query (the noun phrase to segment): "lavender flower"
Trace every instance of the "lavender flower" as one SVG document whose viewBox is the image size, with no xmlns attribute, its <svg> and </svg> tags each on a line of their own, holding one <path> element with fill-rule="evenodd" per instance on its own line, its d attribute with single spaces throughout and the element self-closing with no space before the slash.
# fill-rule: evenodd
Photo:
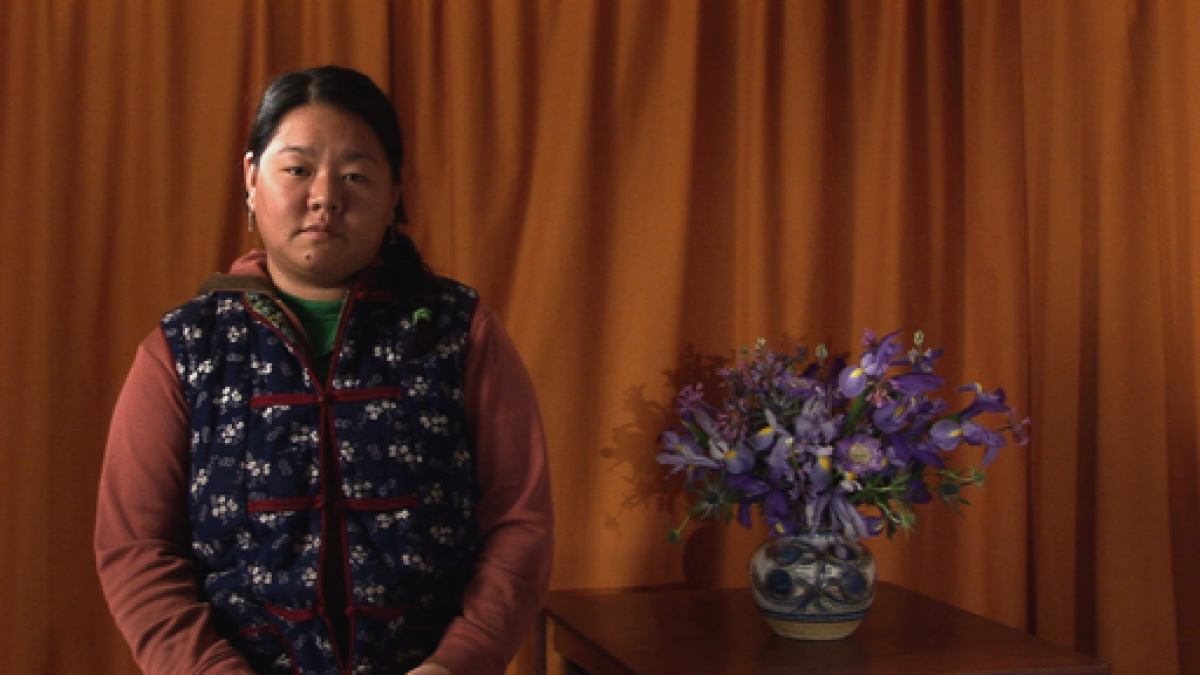
<svg viewBox="0 0 1200 675">
<path fill-rule="evenodd" d="M 957 472 L 946 467 L 948 458 L 962 445 L 983 447 L 982 465 L 987 466 L 1007 444 L 1006 431 L 1019 446 L 1028 442 L 1028 419 L 1018 421 L 1000 388 L 990 393 L 975 383 L 959 390 L 975 393 L 974 400 L 960 410 L 950 412 L 948 403 L 935 395 L 945 382 L 932 371 L 941 351 L 925 347 L 923 333 L 915 334 L 907 354 L 897 331 L 879 339 L 868 330 L 863 335 L 864 350 L 856 361 L 832 358 L 823 344 L 816 348 L 814 361 L 809 362 L 802 346 L 789 353 L 768 349 L 763 339 L 744 351 L 736 365 L 719 371 L 727 395 L 720 410 L 705 402 L 701 384 L 683 388 L 675 402 L 682 426 L 662 433 L 659 462 L 672 468 L 668 475 L 683 472 L 698 500 L 683 521 L 713 517 L 733 518 L 750 528 L 756 509 L 776 537 L 823 528 L 840 530 L 858 538 L 909 529 L 916 519 L 911 507 L 937 498 L 956 511 L 966 504 L 963 489 L 983 484 L 983 472 L 975 467 Z M 994 429 L 983 423 L 986 415 L 1005 414 L 1007 425 Z M 683 525 L 672 531 L 672 538 L 680 538 Z"/>
<path fill-rule="evenodd" d="M 680 392 L 677 398 L 676 410 L 680 417 L 690 420 L 691 411 L 694 406 L 703 402 L 704 388 L 703 382 L 684 387 Z"/>
<path fill-rule="evenodd" d="M 836 444 L 836 452 L 843 470 L 850 473 L 859 474 L 875 473 L 882 469 L 885 461 L 879 440 L 864 434 L 857 434 L 851 437 L 842 439 Z"/>
</svg>

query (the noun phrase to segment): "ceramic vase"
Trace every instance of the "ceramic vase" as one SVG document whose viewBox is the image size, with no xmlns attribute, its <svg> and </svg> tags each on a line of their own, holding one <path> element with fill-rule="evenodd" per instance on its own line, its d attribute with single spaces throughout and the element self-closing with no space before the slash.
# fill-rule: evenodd
<svg viewBox="0 0 1200 675">
<path fill-rule="evenodd" d="M 840 639 L 850 635 L 866 615 L 874 599 L 877 579 L 875 560 L 870 551 L 857 540 L 828 529 L 814 532 L 802 532 L 798 536 L 770 538 L 756 550 L 751 559 L 751 588 L 761 613 L 777 635 L 793 639 L 822 640 Z"/>
</svg>

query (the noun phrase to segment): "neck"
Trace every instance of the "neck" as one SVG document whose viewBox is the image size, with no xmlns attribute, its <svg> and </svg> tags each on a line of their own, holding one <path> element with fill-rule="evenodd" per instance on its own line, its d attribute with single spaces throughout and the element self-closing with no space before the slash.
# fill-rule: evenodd
<svg viewBox="0 0 1200 675">
<path fill-rule="evenodd" d="M 353 283 L 353 279 L 339 284 L 321 284 L 283 274 L 282 275 L 268 258 L 267 266 L 273 283 L 280 290 L 288 294 L 304 300 L 320 302 L 332 302 L 344 300 Z"/>
<path fill-rule="evenodd" d="M 307 301 L 324 302 L 334 302 L 344 300 L 350 286 L 336 287 L 315 287 L 277 284 L 278 288 L 285 293 Z"/>
</svg>

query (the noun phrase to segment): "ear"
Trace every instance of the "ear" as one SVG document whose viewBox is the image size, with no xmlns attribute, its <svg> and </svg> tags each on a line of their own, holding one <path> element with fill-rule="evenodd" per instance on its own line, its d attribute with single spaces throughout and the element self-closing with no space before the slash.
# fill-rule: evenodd
<svg viewBox="0 0 1200 675">
<path fill-rule="evenodd" d="M 243 159 L 244 178 L 247 196 L 253 195 L 257 181 L 259 168 L 254 164 L 252 153 L 247 152 Z"/>
</svg>

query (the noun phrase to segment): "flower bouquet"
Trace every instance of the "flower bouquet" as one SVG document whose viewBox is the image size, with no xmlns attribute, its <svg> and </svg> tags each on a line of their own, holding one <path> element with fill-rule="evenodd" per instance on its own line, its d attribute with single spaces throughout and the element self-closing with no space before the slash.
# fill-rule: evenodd
<svg viewBox="0 0 1200 675">
<path fill-rule="evenodd" d="M 824 345 L 818 346 L 811 361 L 804 346 L 789 354 L 769 350 L 761 339 L 752 350 L 744 349 L 735 366 L 718 371 L 727 393 L 721 410 L 705 403 L 702 383 L 683 388 L 677 399 L 680 425 L 664 432 L 658 462 L 686 475 L 689 490 L 698 495 L 682 523 L 670 533 L 677 542 L 687 522 L 714 517 L 729 522 L 733 517 L 749 528 L 756 508 L 775 537 L 788 537 L 804 531 L 834 530 L 854 539 L 911 530 L 916 519 L 911 507 L 937 499 L 961 514 L 965 488 L 985 482 L 983 468 L 950 469 L 946 457 L 965 446 L 981 448 L 980 466 L 988 466 L 1007 443 L 1005 431 L 1018 444 L 1026 444 L 1028 419 L 1018 421 L 1001 388 L 988 392 L 975 383 L 958 389 L 975 394 L 971 402 L 957 411 L 935 393 L 945 384 L 933 370 L 941 351 L 926 348 L 923 333 L 916 332 L 907 350 L 896 332 L 879 339 L 867 330 L 859 359 L 831 358 Z M 984 416 L 1002 416 L 1000 426 L 985 426 Z"/>
</svg>

